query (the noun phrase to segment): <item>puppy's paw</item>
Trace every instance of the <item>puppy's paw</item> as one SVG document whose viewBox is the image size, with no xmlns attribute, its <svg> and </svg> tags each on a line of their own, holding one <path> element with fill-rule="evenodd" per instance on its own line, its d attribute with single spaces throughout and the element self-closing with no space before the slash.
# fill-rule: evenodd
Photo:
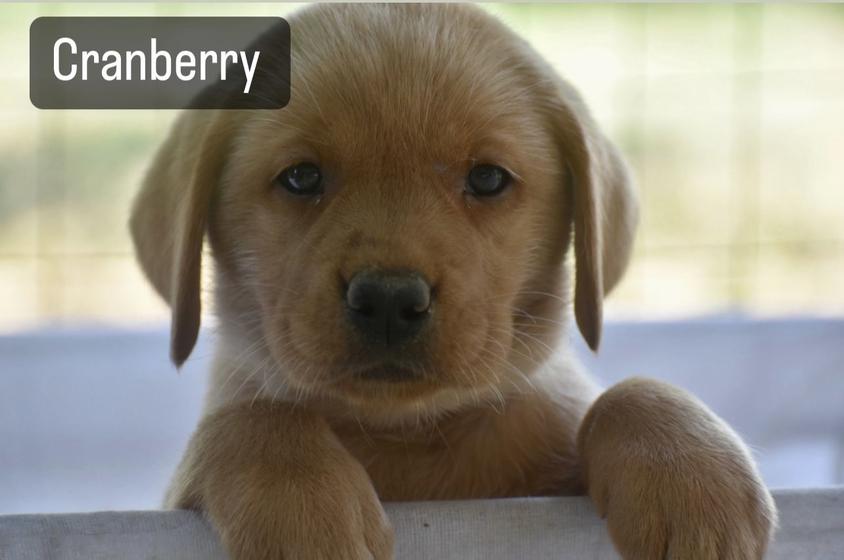
<svg viewBox="0 0 844 560">
<path fill-rule="evenodd" d="M 776 522 L 774 502 L 760 478 L 746 449 L 734 433 L 701 403 L 686 393 L 659 382 L 635 379 L 610 388 L 595 404 L 583 422 L 579 442 L 587 473 L 589 492 L 600 514 L 606 518 L 612 540 L 625 559 L 735 560 L 762 559 Z"/>
<path fill-rule="evenodd" d="M 234 560 L 282 559 L 299 560 L 331 560 L 340 558 L 354 560 L 386 560 L 393 557 L 393 538 L 392 529 L 374 490 L 362 467 L 351 459 L 328 457 L 323 462 L 304 465 L 297 471 L 271 472 L 259 468 L 245 471 L 224 482 L 229 488 L 225 491 L 209 493 L 205 500 L 207 513 L 218 530 L 225 546 Z"/>
<path fill-rule="evenodd" d="M 168 497 L 169 507 L 202 509 L 214 526 L 232 560 L 388 560 L 393 558 L 393 531 L 366 472 L 319 419 L 285 410 L 283 405 L 257 403 L 251 406 L 221 412 L 204 419 L 194 437 Z"/>
</svg>

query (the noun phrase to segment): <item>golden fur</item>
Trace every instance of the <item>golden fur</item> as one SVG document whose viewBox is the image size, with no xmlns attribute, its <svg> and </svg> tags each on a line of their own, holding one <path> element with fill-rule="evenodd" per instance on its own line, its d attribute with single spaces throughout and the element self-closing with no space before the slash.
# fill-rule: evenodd
<svg viewBox="0 0 844 560">
<path fill-rule="evenodd" d="M 279 111 L 185 111 L 156 157 L 134 206 L 131 227 L 141 266 L 173 310 L 171 357 L 179 366 L 191 352 L 199 330 L 201 254 L 206 233 L 213 253 L 219 336 L 206 410 L 168 493 L 167 506 L 204 509 L 234 558 L 390 558 L 393 538 L 379 501 L 589 493 L 608 522 L 613 541 L 626 558 L 760 558 L 776 519 L 773 504 L 740 440 L 702 404 L 677 389 L 643 379 L 623 383 L 602 394 L 559 345 L 572 295 L 576 324 L 593 350 L 600 342 L 602 300 L 622 276 L 630 254 L 637 217 L 635 197 L 622 159 L 594 125 L 578 95 L 511 31 L 477 8 L 454 5 L 327 5 L 307 8 L 292 17 L 292 94 L 289 106 Z M 339 294 L 343 283 L 359 269 L 371 267 L 419 270 L 436 288 L 435 328 L 405 354 L 421 377 L 404 383 L 363 380 L 355 373 L 380 364 L 348 333 Z M 300 161 L 318 162 L 326 174 L 325 194 L 317 201 L 295 198 L 271 186 L 279 171 Z M 514 187 L 492 201 L 464 194 L 463 180 L 473 162 L 492 162 L 512 172 Z M 573 246 L 575 269 L 573 287 L 565 257 Z"/>
</svg>

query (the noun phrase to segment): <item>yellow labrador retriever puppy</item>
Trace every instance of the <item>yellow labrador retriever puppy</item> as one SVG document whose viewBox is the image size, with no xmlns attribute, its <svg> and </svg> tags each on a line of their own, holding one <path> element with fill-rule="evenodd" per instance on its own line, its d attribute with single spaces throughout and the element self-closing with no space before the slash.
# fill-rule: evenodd
<svg viewBox="0 0 844 560">
<path fill-rule="evenodd" d="M 167 497 L 168 507 L 204 510 L 234 559 L 324 559 L 391 558 L 394 537 L 380 501 L 590 494 L 623 558 L 742 559 L 763 557 L 776 517 L 773 503 L 740 439 L 696 398 L 664 384 L 637 378 L 601 392 L 559 346 L 571 302 L 579 331 L 594 350 L 600 343 L 603 299 L 624 273 L 637 223 L 637 208 L 626 169 L 616 150 L 597 129 L 579 96 L 522 40 L 479 8 L 454 5 L 328 5 L 307 8 L 292 17 L 292 98 L 288 107 L 275 111 L 184 112 L 155 159 L 133 209 L 131 227 L 141 265 L 155 288 L 172 306 L 172 359 L 181 365 L 194 347 L 200 323 L 200 260 L 206 235 L 213 253 L 219 336 L 205 415 L 191 441 Z M 565 263 L 573 250 L 574 274 Z"/>
</svg>

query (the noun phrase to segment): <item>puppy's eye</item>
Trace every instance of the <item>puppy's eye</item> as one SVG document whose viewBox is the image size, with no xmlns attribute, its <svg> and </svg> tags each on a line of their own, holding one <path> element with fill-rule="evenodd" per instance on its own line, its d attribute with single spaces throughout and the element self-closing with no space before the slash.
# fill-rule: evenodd
<svg viewBox="0 0 844 560">
<path fill-rule="evenodd" d="M 470 170 L 466 180 L 466 187 L 467 191 L 476 196 L 480 196 L 484 197 L 497 195 L 504 191 L 511 181 L 511 176 L 505 169 L 491 164 L 481 164 L 474 167 Z"/>
<path fill-rule="evenodd" d="M 277 177 L 275 181 L 276 183 L 291 193 L 300 196 L 312 196 L 322 193 L 322 176 L 319 167 L 312 163 L 304 162 L 289 167 L 283 170 Z"/>
</svg>

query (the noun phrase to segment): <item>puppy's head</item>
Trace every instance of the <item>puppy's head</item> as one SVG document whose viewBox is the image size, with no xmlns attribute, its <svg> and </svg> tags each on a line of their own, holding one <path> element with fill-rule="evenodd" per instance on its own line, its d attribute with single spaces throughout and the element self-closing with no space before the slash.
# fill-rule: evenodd
<svg viewBox="0 0 844 560">
<path fill-rule="evenodd" d="M 280 111 L 187 112 L 180 118 L 154 163 L 134 207 L 132 229 L 140 261 L 152 283 L 173 308 L 171 357 L 179 365 L 189 356 L 199 330 L 200 256 L 206 231 L 217 263 L 217 305 L 224 331 L 244 337 L 274 365 L 273 384 L 359 402 L 434 402 L 516 385 L 547 357 L 558 336 L 570 293 L 565 257 L 571 244 L 575 255 L 574 308 L 579 329 L 593 350 L 600 344 L 602 297 L 616 284 L 626 267 L 636 221 L 636 208 L 623 163 L 594 125 L 577 94 L 557 77 L 520 38 L 478 9 L 452 5 L 396 6 L 328 5 L 308 9 L 291 18 L 293 67 L 291 103 Z"/>
</svg>

